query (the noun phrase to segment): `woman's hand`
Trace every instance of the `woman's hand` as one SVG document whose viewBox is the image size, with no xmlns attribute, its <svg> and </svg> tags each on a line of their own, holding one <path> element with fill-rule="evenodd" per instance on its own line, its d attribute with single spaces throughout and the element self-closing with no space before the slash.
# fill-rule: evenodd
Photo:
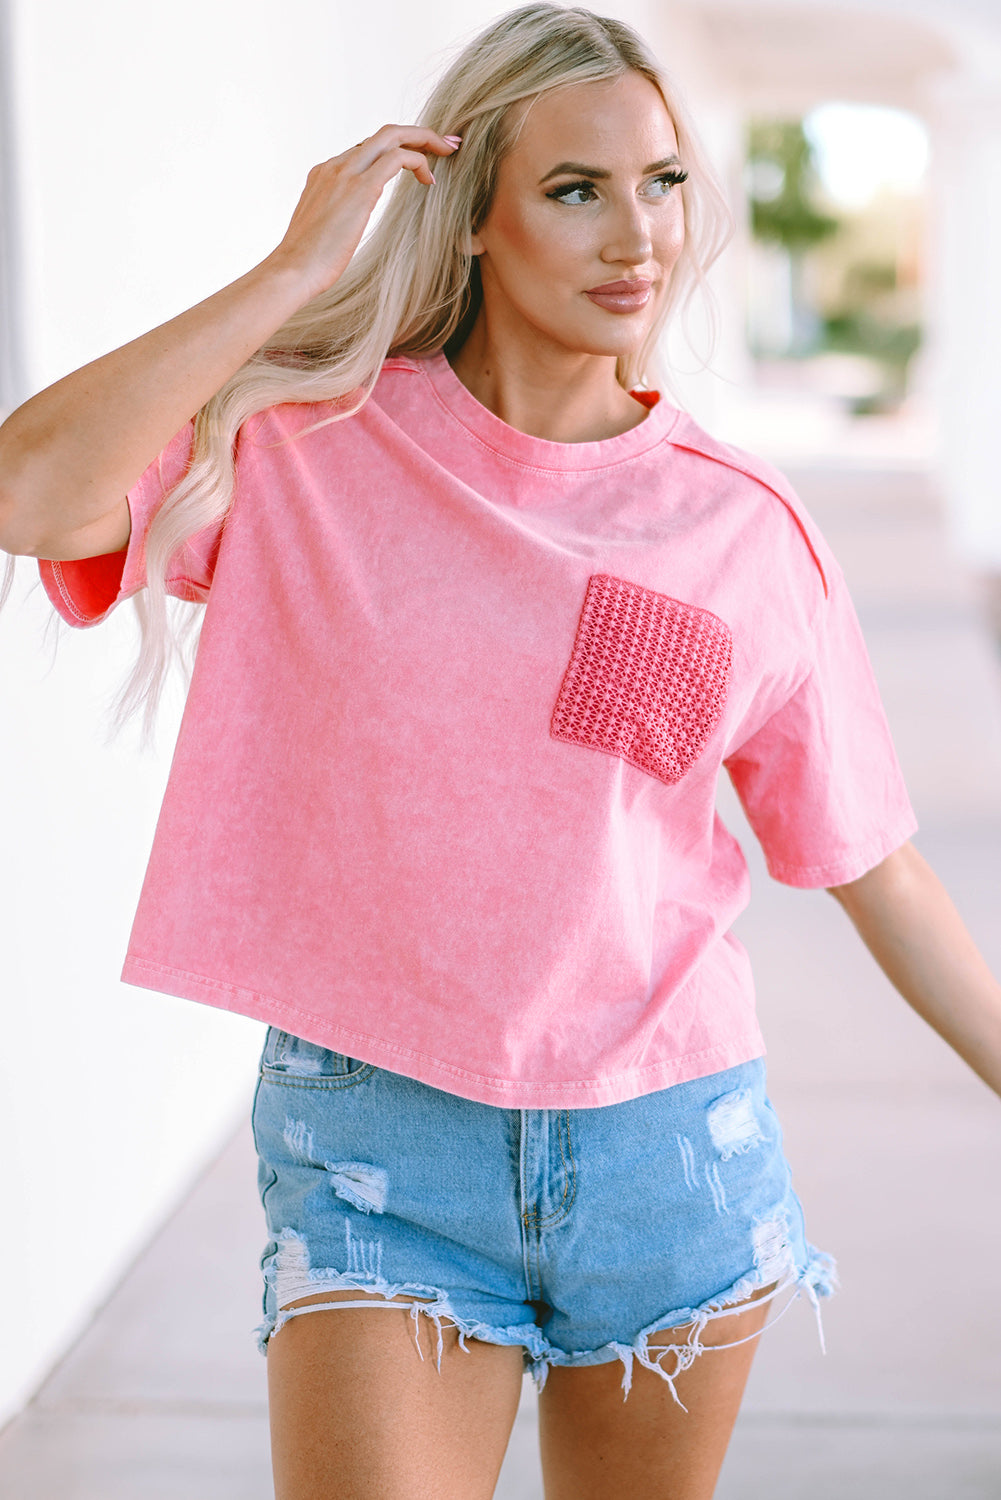
<svg viewBox="0 0 1001 1500">
<path fill-rule="evenodd" d="M 312 168 L 284 238 L 267 261 L 296 269 L 303 275 L 310 299 L 328 289 L 344 271 L 359 243 L 384 188 L 400 170 L 411 170 L 419 181 L 430 187 L 435 181 L 426 159 L 426 152 L 448 157 L 458 146 L 458 137 L 444 138 L 428 128 L 387 124 L 368 138 L 342 154 Z"/>
<path fill-rule="evenodd" d="M 244 276 L 175 318 L 58 381 L 20 406 L 0 428 L 0 549 L 53 559 L 75 559 L 120 550 L 129 541 L 131 522 L 125 494 L 169 440 L 294 313 L 337 280 L 353 255 L 384 186 L 401 169 L 411 170 L 422 183 L 434 181 L 424 153 L 451 154 L 458 142 L 424 128 L 388 125 L 347 152 L 313 168 L 285 236 L 274 253 Z"/>
</svg>

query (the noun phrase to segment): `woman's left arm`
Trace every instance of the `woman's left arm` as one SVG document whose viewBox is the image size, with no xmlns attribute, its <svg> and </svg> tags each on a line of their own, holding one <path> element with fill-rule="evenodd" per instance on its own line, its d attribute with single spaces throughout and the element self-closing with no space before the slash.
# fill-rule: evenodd
<svg viewBox="0 0 1001 1500">
<path fill-rule="evenodd" d="M 829 888 L 896 989 L 994 1091 L 1001 1095 L 1001 988 L 980 953 L 942 883 L 909 841 L 856 881 Z"/>
</svg>

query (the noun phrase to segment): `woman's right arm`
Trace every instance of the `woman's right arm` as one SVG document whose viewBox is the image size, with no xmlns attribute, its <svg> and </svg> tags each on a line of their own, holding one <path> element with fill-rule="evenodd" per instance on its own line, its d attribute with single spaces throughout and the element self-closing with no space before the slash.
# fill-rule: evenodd
<svg viewBox="0 0 1001 1500">
<path fill-rule="evenodd" d="M 350 261 L 384 186 L 403 168 L 428 185 L 432 179 L 424 152 L 448 155 L 455 148 L 431 130 L 389 124 L 351 150 L 312 169 L 286 234 L 274 252 L 242 277 L 179 316 L 63 378 L 24 403 L 0 427 L 0 549 L 60 561 L 119 551 L 130 539 L 130 514 L 124 497 L 173 436 L 297 310 L 332 285 Z"/>
</svg>

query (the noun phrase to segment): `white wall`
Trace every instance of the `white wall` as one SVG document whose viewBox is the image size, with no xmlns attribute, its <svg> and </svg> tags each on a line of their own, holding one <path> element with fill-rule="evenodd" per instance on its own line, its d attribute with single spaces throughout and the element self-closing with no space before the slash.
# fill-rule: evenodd
<svg viewBox="0 0 1001 1500">
<path fill-rule="evenodd" d="M 248 1101 L 260 1029 L 253 1023 L 124 986 L 117 981 L 167 765 L 163 757 L 141 757 L 128 741 L 108 749 L 102 742 L 101 705 L 120 675 L 131 633 L 126 616 L 90 633 L 66 632 L 53 667 L 41 636 L 52 614 L 26 566 L 18 596 L 0 618 L 0 770 L 4 791 L 4 854 L 0 871 L 0 981 L 2 985 L 3 1044 L 0 1048 L 0 1144 L 4 1161 L 3 1222 L 0 1232 L 0 1276 L 8 1290 L 0 1352 L 0 1418 L 29 1392 L 107 1291 L 109 1285 Z M 166 716 L 164 740 L 168 743 L 177 711 Z"/>
<path fill-rule="evenodd" d="M 992 77 L 972 74 L 939 83 L 929 109 L 933 148 L 932 179 L 936 184 L 930 214 L 934 253 L 934 376 L 944 441 L 943 479 L 953 544 L 960 556 L 978 572 L 1001 576 L 1001 484 L 998 477 L 997 436 L 1001 406 L 1001 373 L 997 354 L 1001 341 L 1001 56 Z"/>
<path fill-rule="evenodd" d="M 29 562 L 21 560 L 16 598 L 0 618 L 0 773 L 6 793 L 4 858 L 0 864 L 0 955 L 5 1043 L 0 1050 L 0 1133 L 5 1163 L 2 1283 L 8 1288 L 0 1357 L 0 1420 L 27 1395 L 248 1102 L 261 1029 L 253 1023 L 119 984 L 118 977 L 177 724 L 177 705 L 165 716 L 160 755 L 141 758 L 132 739 L 105 746 L 103 708 L 129 657 L 133 639 L 130 608 L 94 632 L 63 631 L 53 668 L 41 633 L 52 617 Z M 279 39 L 274 8 L 254 0 L 232 5 L 181 0 L 154 10 L 118 0 L 13 0 L 11 69 L 21 198 L 21 304 L 29 389 L 35 389 L 196 301 L 255 262 L 279 239 L 310 164 L 335 152 L 345 135 L 347 61 L 332 6 L 322 0 L 290 0 Z"/>
<path fill-rule="evenodd" d="M 5 1032 L 0 1054 L 0 1142 L 5 1160 L 0 1278 L 7 1291 L 0 1359 L 0 1422 L 26 1398 L 248 1103 L 262 1028 L 249 1021 L 119 984 L 118 977 L 178 722 L 177 700 L 164 716 L 159 754 L 142 757 L 131 735 L 111 747 L 104 743 L 104 710 L 135 645 L 130 606 L 92 632 L 62 628 L 53 666 L 41 635 L 53 619 L 31 562 L 20 560 L 15 598 L 0 618 L 0 775 L 6 795 L 4 857 L 0 864 L 0 989 Z M 21 194 L 21 302 L 29 392 L 168 318 L 256 264 L 281 237 L 310 165 L 345 149 L 387 120 L 409 118 L 453 47 L 505 7 L 448 1 L 431 7 L 338 5 L 329 0 L 289 0 L 280 13 L 264 0 L 174 0 L 170 7 L 143 8 L 127 0 L 11 0 L 15 124 Z M 682 77 L 692 42 L 663 28 L 664 11 L 641 1 L 605 7 L 642 27 Z"/>
</svg>

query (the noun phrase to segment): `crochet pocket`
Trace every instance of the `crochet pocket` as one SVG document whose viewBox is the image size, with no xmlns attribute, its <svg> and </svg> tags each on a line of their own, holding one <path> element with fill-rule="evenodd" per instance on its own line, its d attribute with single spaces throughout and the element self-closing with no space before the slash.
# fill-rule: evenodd
<svg viewBox="0 0 1001 1500">
<path fill-rule="evenodd" d="M 712 613 L 610 575 L 595 575 L 590 578 L 571 657 L 551 720 L 552 737 L 613 754 L 670 785 L 678 782 L 695 762 L 719 722 L 726 700 L 731 668 L 732 638 L 727 624 Z"/>
</svg>

